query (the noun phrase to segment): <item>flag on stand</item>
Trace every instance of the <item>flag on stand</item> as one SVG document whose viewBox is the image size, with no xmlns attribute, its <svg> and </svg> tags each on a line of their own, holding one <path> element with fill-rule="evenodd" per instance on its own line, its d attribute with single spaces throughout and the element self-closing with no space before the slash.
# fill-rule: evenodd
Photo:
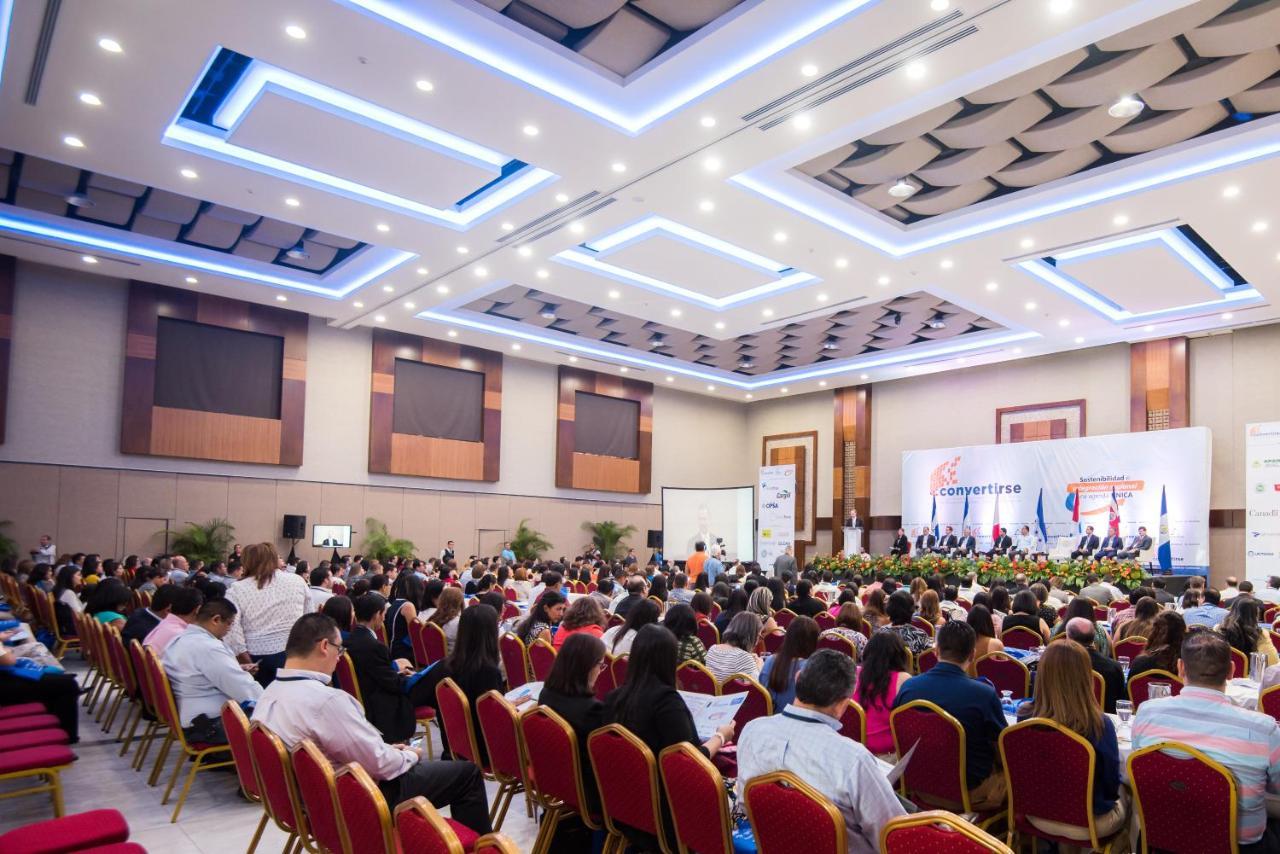
<svg viewBox="0 0 1280 854">
<path fill-rule="evenodd" d="M 968 518 L 969 510 L 969 498 L 966 493 L 962 512 L 961 531 L 962 536 L 968 528 L 969 524 Z"/>
<path fill-rule="evenodd" d="M 1171 544 L 1170 540 L 1166 494 L 1165 487 L 1162 485 L 1162 492 L 1157 555 L 1159 565 L 1162 570 L 1170 570 L 1172 566 Z"/>
<path fill-rule="evenodd" d="M 1078 487 L 1077 489 L 1073 490 L 1073 499 L 1071 503 L 1073 514 L 1072 519 L 1073 523 L 1077 525 L 1077 533 L 1080 533 L 1080 495 Z"/>
<path fill-rule="evenodd" d="M 1120 516 L 1117 495 L 1113 485 L 1110 502 L 1109 513 L 1109 535 L 1118 537 L 1120 529 Z"/>
<path fill-rule="evenodd" d="M 1041 487 L 1039 493 L 1036 510 L 1037 524 L 1040 534 L 1043 543 L 1047 546 L 1048 540 L 1043 504 L 1043 487 Z"/>
<path fill-rule="evenodd" d="M 999 494 L 997 493 L 995 501 L 992 534 L 992 539 L 993 545 L 999 540 L 1000 534 Z"/>
<path fill-rule="evenodd" d="M 936 493 L 935 493 L 932 500 L 931 521 L 930 526 L 936 542 L 939 532 L 937 517 L 937 506 Z"/>
</svg>

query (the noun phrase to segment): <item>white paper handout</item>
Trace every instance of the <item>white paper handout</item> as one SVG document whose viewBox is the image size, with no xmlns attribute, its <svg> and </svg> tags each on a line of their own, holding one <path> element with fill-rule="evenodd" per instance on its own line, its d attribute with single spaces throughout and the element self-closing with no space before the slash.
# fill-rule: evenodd
<svg viewBox="0 0 1280 854">
<path fill-rule="evenodd" d="M 539 681 L 526 683 L 506 693 L 504 697 L 515 706 L 518 712 L 523 712 L 537 705 L 544 683 Z"/>
<path fill-rule="evenodd" d="M 748 695 L 744 693 L 717 696 L 683 691 L 679 691 L 680 695 L 689 709 L 694 721 L 698 737 L 704 740 L 710 738 L 719 727 L 734 720 L 738 710 Z"/>
</svg>

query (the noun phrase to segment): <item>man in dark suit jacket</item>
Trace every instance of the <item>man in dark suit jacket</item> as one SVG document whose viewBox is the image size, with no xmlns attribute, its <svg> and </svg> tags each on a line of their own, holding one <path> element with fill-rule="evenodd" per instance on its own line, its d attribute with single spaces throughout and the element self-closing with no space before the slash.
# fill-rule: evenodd
<svg viewBox="0 0 1280 854">
<path fill-rule="evenodd" d="M 966 528 L 963 537 L 959 538 L 956 550 L 959 554 L 965 555 L 969 555 L 976 552 L 976 538 L 972 533 L 971 529 Z"/>
<path fill-rule="evenodd" d="M 408 661 L 403 659 L 393 661 L 387 646 L 379 640 L 376 633 L 379 626 L 383 625 L 386 600 L 378 593 L 367 593 L 357 598 L 354 607 L 356 623 L 346 647 L 354 666 L 364 705 L 366 718 L 380 732 L 387 743 L 405 742 L 412 736 L 416 726 L 413 704 L 406 690 Z"/>
<path fill-rule="evenodd" d="M 993 541 L 992 549 L 987 553 L 989 557 L 1006 554 L 1012 547 L 1013 543 L 1012 539 L 1008 534 L 1007 528 L 1000 527 L 1000 536 Z"/>
<path fill-rule="evenodd" d="M 1093 670 L 1102 676 L 1104 683 L 1104 712 L 1114 713 L 1116 701 L 1126 695 L 1124 674 L 1119 662 L 1100 653 L 1094 646 L 1095 636 L 1095 625 L 1086 618 L 1077 617 L 1068 621 L 1066 632 L 1071 641 L 1078 643 L 1086 649 L 1089 654 Z"/>
<path fill-rule="evenodd" d="M 1083 557 L 1088 557 L 1098 550 L 1100 543 L 1098 536 L 1094 534 L 1093 526 L 1087 526 L 1084 534 L 1080 539 L 1077 549 L 1071 553 L 1072 559 Z"/>
<path fill-rule="evenodd" d="M 957 546 L 958 541 L 951 526 L 947 526 L 933 551 L 938 554 L 943 555 L 949 555 Z"/>
<path fill-rule="evenodd" d="M 1152 538 L 1148 535 L 1145 526 L 1140 526 L 1136 535 L 1131 538 L 1128 544 L 1116 552 L 1115 556 L 1120 559 L 1127 559 L 1136 558 L 1143 551 L 1152 548 Z"/>
<path fill-rule="evenodd" d="M 1123 547 L 1123 539 L 1118 534 L 1112 535 L 1108 535 L 1102 538 L 1097 554 L 1101 558 L 1114 558 Z"/>
<path fill-rule="evenodd" d="M 933 550 L 936 544 L 936 538 L 929 528 L 924 528 L 916 537 L 914 550 L 915 554 L 919 555 Z"/>
<path fill-rule="evenodd" d="M 905 530 L 900 527 L 890 550 L 889 554 L 893 556 L 902 556 L 907 554 L 910 550 L 910 542 L 905 534 Z"/>
</svg>

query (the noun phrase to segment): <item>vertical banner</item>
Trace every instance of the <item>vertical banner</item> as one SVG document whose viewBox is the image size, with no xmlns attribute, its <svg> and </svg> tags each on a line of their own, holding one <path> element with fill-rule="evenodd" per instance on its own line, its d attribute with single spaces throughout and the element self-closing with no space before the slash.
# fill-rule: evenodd
<svg viewBox="0 0 1280 854">
<path fill-rule="evenodd" d="M 757 561 L 767 574 L 771 571 L 775 560 L 789 546 L 794 545 L 795 527 L 795 492 L 796 476 L 795 465 L 760 466 L 757 497 Z"/>
<path fill-rule="evenodd" d="M 1269 576 L 1280 575 L 1280 421 L 1246 424 L 1245 449 L 1245 501 L 1246 511 L 1245 574 L 1256 586 L 1265 584 Z"/>
</svg>

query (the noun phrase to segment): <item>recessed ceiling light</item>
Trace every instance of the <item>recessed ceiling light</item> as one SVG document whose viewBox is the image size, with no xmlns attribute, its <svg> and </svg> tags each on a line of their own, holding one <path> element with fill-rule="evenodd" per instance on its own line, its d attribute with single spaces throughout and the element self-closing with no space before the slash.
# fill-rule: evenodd
<svg viewBox="0 0 1280 854">
<path fill-rule="evenodd" d="M 725 326 L 724 322 L 720 321 L 716 321 L 713 327 L 717 330 L 724 330 Z"/>
<path fill-rule="evenodd" d="M 621 294 L 618 290 L 610 290 L 607 295 L 612 299 L 616 299 L 620 298 Z"/>
<path fill-rule="evenodd" d="M 699 209 L 704 212 L 712 212 L 715 208 L 714 202 L 710 200 L 702 200 L 699 204 Z"/>
<path fill-rule="evenodd" d="M 1029 311 L 1033 311 L 1037 308 L 1037 304 L 1033 301 L 1028 301 L 1025 305 L 1025 310 Z"/>
<path fill-rule="evenodd" d="M 518 343 L 513 342 L 511 345 L 511 349 L 517 351 L 521 349 L 521 345 Z"/>
<path fill-rule="evenodd" d="M 950 0 L 931 0 L 930 6 L 933 11 L 944 11 L 950 7 Z"/>
<path fill-rule="evenodd" d="M 193 276 L 189 276 L 184 279 L 187 284 L 198 284 L 198 279 Z"/>
<path fill-rule="evenodd" d="M 1233 318 L 1233 314 L 1229 312 L 1221 314 L 1221 320 L 1228 321 Z"/>
<path fill-rule="evenodd" d="M 98 46 L 105 51 L 112 53 L 121 53 L 123 49 L 119 42 L 114 39 L 107 37 L 103 37 L 98 40 Z"/>
<path fill-rule="evenodd" d="M 744 399 L 749 400 L 753 399 L 753 394 L 749 393 L 744 394 Z"/>
<path fill-rule="evenodd" d="M 710 172 L 718 172 L 722 167 L 722 162 L 720 158 L 715 156 L 709 156 L 703 159 L 703 165 L 704 169 Z"/>
<path fill-rule="evenodd" d="M 1143 327 L 1143 332 L 1153 332 L 1155 329 L 1154 325 L 1147 325 Z"/>
<path fill-rule="evenodd" d="M 425 79 L 418 79 L 415 84 L 417 89 L 423 92 L 432 92 L 435 88 L 433 83 L 429 80 Z"/>
<path fill-rule="evenodd" d="M 470 250 L 466 245 L 460 245 L 456 247 L 457 253 L 464 255 L 468 254 Z"/>
<path fill-rule="evenodd" d="M 909 63 L 905 66 L 905 71 L 908 77 L 915 80 L 922 79 L 925 75 L 927 71 L 926 65 L 921 61 L 917 60 Z"/>
<path fill-rule="evenodd" d="M 618 161 L 620 162 L 613 162 L 610 167 L 613 172 L 618 173 L 622 173 L 626 171 L 626 167 L 625 163 Z"/>
<path fill-rule="evenodd" d="M 818 73 L 819 69 L 817 65 L 812 63 L 807 63 L 802 65 L 800 71 L 803 76 L 808 77 L 815 77 Z"/>
<path fill-rule="evenodd" d="M 785 394 L 789 392 L 789 391 L 788 387 L 782 387 L 779 389 L 780 393 Z"/>
<path fill-rule="evenodd" d="M 364 302 L 356 300 L 358 301 L 353 301 L 353 306 L 358 309 L 364 308 Z"/>
<path fill-rule="evenodd" d="M 393 285 L 382 285 L 382 290 L 387 293 L 393 293 L 395 289 L 394 289 Z"/>
<path fill-rule="evenodd" d="M 839 269 L 843 269 L 847 268 L 848 264 L 848 259 L 841 257 L 835 260 L 834 265 Z"/>
<path fill-rule="evenodd" d="M 700 125 L 704 128 L 713 128 L 716 124 L 716 120 L 713 116 L 705 115 L 700 120 Z"/>
<path fill-rule="evenodd" d="M 386 319 L 385 315 L 376 315 L 374 319 L 379 323 L 385 323 Z"/>
<path fill-rule="evenodd" d="M 575 234 L 582 234 L 584 230 L 583 224 L 579 221 L 574 220 L 569 225 L 569 230 Z"/>
<path fill-rule="evenodd" d="M 792 118 L 791 123 L 795 129 L 803 131 L 811 129 L 813 124 L 811 116 L 807 113 L 800 113 Z"/>
<path fill-rule="evenodd" d="M 390 226 L 385 223 L 379 223 L 375 226 L 377 231 L 385 233 L 390 231 Z"/>
<path fill-rule="evenodd" d="M 526 245 L 522 246 L 517 249 L 517 254 L 524 258 L 528 258 L 532 256 L 533 252 L 532 247 Z"/>
<path fill-rule="evenodd" d="M 445 284 L 440 284 L 436 286 L 436 292 L 441 295 L 447 295 L 450 291 L 449 287 Z"/>
<path fill-rule="evenodd" d="M 295 24 L 293 24 L 286 26 L 285 33 L 291 38 L 298 40 L 302 40 L 307 37 L 307 33 L 302 27 Z"/>
<path fill-rule="evenodd" d="M 678 308 L 673 308 L 669 311 L 672 317 L 680 317 L 682 314 L 682 310 Z"/>
<path fill-rule="evenodd" d="M 773 234 L 773 238 L 775 242 L 783 243 L 787 241 L 788 235 L 783 231 L 778 231 Z"/>
<path fill-rule="evenodd" d="M 569 197 L 565 192 L 560 192 L 555 195 L 555 200 L 559 203 L 563 204 L 569 202 Z"/>
<path fill-rule="evenodd" d="M 96 107 L 101 106 L 102 102 L 100 98 L 96 94 L 89 92 L 82 92 L 79 96 L 80 102 L 87 105 Z"/>
<path fill-rule="evenodd" d="M 1020 354 L 1023 352 L 1023 348 L 1019 346 L 1018 347 L 1014 347 L 1012 352 L 1015 354 Z"/>
<path fill-rule="evenodd" d="M 1077 344 L 1082 344 L 1085 342 L 1085 338 L 1082 336 L 1078 336 L 1073 340 Z"/>
<path fill-rule="evenodd" d="M 280 302 L 287 302 L 288 299 L 286 295 L 282 294 L 276 294 L 276 300 Z"/>
<path fill-rule="evenodd" d="M 194 180 L 199 177 L 195 169 L 188 168 L 182 168 L 180 171 L 180 175 L 185 178 Z"/>
<path fill-rule="evenodd" d="M 820 293 L 816 295 L 817 302 L 824 303 L 828 300 L 828 295 L 825 293 Z"/>
<path fill-rule="evenodd" d="M 881 287 L 889 285 L 891 281 L 890 277 L 886 275 L 883 275 L 878 278 L 877 283 Z"/>
<path fill-rule="evenodd" d="M 819 387 L 826 387 L 828 383 L 824 380 L 822 380 L 818 382 Z"/>
<path fill-rule="evenodd" d="M 554 321 L 558 318 L 554 310 L 549 306 L 540 312 L 540 317 L 546 320 Z"/>
<path fill-rule="evenodd" d="M 545 279 L 549 277 L 549 271 L 544 268 L 539 268 L 535 274 L 539 279 Z"/>
<path fill-rule="evenodd" d="M 87 264 L 98 264 L 98 259 L 91 255 L 82 255 L 82 261 Z"/>
<path fill-rule="evenodd" d="M 292 207 L 296 207 L 300 206 L 300 201 L 296 198 L 292 197 L 288 197 L 284 200 L 286 205 Z"/>
<path fill-rule="evenodd" d="M 1064 328 L 1070 326 L 1070 320 L 1066 318 L 1061 318 L 1058 323 L 1059 327 Z"/>
<path fill-rule="evenodd" d="M 770 308 L 766 308 L 762 310 L 762 316 L 766 318 L 771 318 L 774 314 L 774 310 Z"/>
<path fill-rule="evenodd" d="M 64 144 L 73 148 L 84 148 L 84 143 L 79 137 L 72 135 L 66 135 L 63 139 Z"/>
<path fill-rule="evenodd" d="M 504 231 L 510 232 L 515 228 L 514 224 L 510 222 L 503 222 L 500 227 Z"/>
<path fill-rule="evenodd" d="M 998 282 L 992 281 L 987 283 L 985 287 L 988 292 L 994 292 L 998 290 L 999 286 Z"/>
<path fill-rule="evenodd" d="M 1029 237 L 1021 239 L 1020 244 L 1021 248 L 1025 249 L 1029 249 L 1033 247 L 1035 242 L 1032 238 Z"/>
<path fill-rule="evenodd" d="M 482 266 L 477 266 L 473 271 L 474 275 L 481 278 L 488 276 L 488 271 L 486 267 Z"/>
<path fill-rule="evenodd" d="M 1049 10 L 1055 14 L 1063 14 L 1071 10 L 1074 4 L 1072 0 L 1050 0 L 1049 5 Z"/>
<path fill-rule="evenodd" d="M 1113 223 L 1115 226 L 1122 227 L 1129 223 L 1130 219 L 1126 214 L 1117 214 L 1113 219 Z"/>
<path fill-rule="evenodd" d="M 707 385 L 706 389 L 709 391 L 714 391 L 716 390 L 716 386 L 714 385 Z"/>
<path fill-rule="evenodd" d="M 1235 185 L 1229 185 L 1223 189 L 1222 194 L 1224 198 L 1235 198 L 1239 196 L 1240 192 L 1239 186 Z"/>
<path fill-rule="evenodd" d="M 1119 98 L 1108 107 L 1108 114 L 1114 118 L 1131 118 L 1141 113 L 1145 106 L 1144 102 L 1140 99 L 1131 95 L 1124 95 Z"/>
<path fill-rule="evenodd" d="M 954 265 L 954 260 L 947 258 L 949 259 L 943 259 L 940 263 L 940 267 L 945 270 L 953 269 Z"/>
<path fill-rule="evenodd" d="M 621 368 L 620 366 L 620 372 L 623 373 L 628 373 L 630 369 L 626 366 L 622 366 Z"/>
<path fill-rule="evenodd" d="M 527 136 L 534 137 L 538 135 L 539 131 L 538 127 L 532 124 L 525 124 L 522 129 L 523 133 Z"/>
<path fill-rule="evenodd" d="M 669 383 L 674 382 L 675 380 L 674 376 L 668 375 L 665 377 L 665 381 Z"/>
<path fill-rule="evenodd" d="M 407 301 L 403 304 L 405 309 L 412 310 L 416 308 L 415 303 L 411 301 Z"/>
<path fill-rule="evenodd" d="M 1268 227 L 1267 221 L 1263 220 L 1259 220 L 1252 223 L 1251 230 L 1256 233 L 1260 233 L 1266 231 Z"/>
<path fill-rule="evenodd" d="M 570 363 L 577 363 L 578 361 L 578 357 L 571 355 L 567 358 Z"/>
<path fill-rule="evenodd" d="M 860 375 L 860 380 L 864 381 L 869 379 L 869 375 L 864 373 Z"/>
<path fill-rule="evenodd" d="M 417 275 L 424 276 L 429 275 L 429 269 L 425 267 L 418 267 L 416 270 Z"/>
<path fill-rule="evenodd" d="M 903 199 L 908 197 L 915 193 L 920 187 L 904 179 L 900 179 L 892 185 L 888 191 L 889 195 L 894 198 Z"/>
<path fill-rule="evenodd" d="M 447 337 L 456 338 L 458 334 L 456 330 L 451 329 L 447 331 Z"/>
</svg>

